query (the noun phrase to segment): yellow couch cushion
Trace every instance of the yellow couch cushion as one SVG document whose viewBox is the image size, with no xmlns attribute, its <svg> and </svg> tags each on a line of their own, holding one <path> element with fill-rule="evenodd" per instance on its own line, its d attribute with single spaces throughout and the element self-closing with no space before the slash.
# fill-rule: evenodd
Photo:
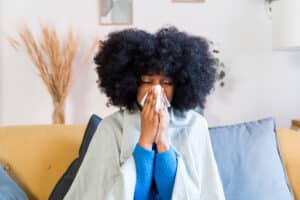
<svg viewBox="0 0 300 200">
<path fill-rule="evenodd" d="M 58 180 L 62 175 L 74 158 L 76 158 L 78 154 L 79 148 L 84 132 L 85 126 L 81 125 L 36 125 L 34 126 L 12 126 L 0 128 L 0 162 L 6 164 L 6 168 L 9 168 L 8 172 L 24 190 L 28 195 L 30 199 L 46 200 Z"/>
<path fill-rule="evenodd" d="M 290 129 L 278 129 L 277 131 L 279 140 L 280 152 L 282 156 L 283 160 L 289 179 L 289 181 L 292 187 L 293 192 L 295 196 L 295 200 L 299 200 L 300 198 L 300 132 L 295 131 Z"/>
</svg>

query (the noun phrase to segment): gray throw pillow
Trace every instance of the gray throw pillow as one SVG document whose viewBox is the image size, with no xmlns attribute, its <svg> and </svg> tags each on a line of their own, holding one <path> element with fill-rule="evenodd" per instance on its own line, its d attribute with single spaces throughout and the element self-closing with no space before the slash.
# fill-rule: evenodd
<svg viewBox="0 0 300 200">
<path fill-rule="evenodd" d="M 210 128 L 211 141 L 217 164 L 220 174 L 224 189 L 226 200 L 294 200 L 293 195 L 289 185 L 288 179 L 281 159 L 275 126 L 275 122 L 273 118 L 267 118 L 250 122 L 246 122 L 232 125 Z"/>
</svg>

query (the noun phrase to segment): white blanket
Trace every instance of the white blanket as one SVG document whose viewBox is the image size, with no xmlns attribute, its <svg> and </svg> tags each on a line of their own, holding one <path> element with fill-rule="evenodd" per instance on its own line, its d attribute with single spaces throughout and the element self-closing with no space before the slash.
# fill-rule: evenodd
<svg viewBox="0 0 300 200">
<path fill-rule="evenodd" d="M 84 159 L 74 181 L 64 199 L 67 200 L 133 200 L 136 180 L 135 162 L 132 153 L 140 135 L 140 111 L 136 111 L 131 113 L 127 110 L 122 110 L 114 113 L 101 121 L 90 144 Z M 170 124 L 169 128 L 171 139 L 171 144 L 177 153 L 178 163 L 175 181 L 172 196 L 172 200 L 190 200 L 194 199 L 205 200 L 223 200 L 225 199 L 221 182 L 213 153 L 209 135 L 207 122 L 205 118 L 198 113 L 192 110 L 182 113 L 172 108 L 169 108 L 170 118 Z"/>
</svg>

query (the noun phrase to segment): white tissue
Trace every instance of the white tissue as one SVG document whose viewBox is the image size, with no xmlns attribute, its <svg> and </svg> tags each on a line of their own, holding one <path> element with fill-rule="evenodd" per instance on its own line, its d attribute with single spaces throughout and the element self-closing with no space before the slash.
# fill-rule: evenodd
<svg viewBox="0 0 300 200">
<path fill-rule="evenodd" d="M 162 106 L 164 102 L 167 104 L 167 107 L 170 107 L 170 104 L 165 94 L 161 92 L 161 86 L 159 85 L 155 85 L 154 88 L 154 93 L 156 94 L 157 100 L 155 107 L 156 112 L 160 111 L 159 110 Z M 144 106 L 145 101 L 149 93 L 150 92 L 147 92 L 142 99 L 140 103 L 142 107 L 143 106 Z"/>
</svg>

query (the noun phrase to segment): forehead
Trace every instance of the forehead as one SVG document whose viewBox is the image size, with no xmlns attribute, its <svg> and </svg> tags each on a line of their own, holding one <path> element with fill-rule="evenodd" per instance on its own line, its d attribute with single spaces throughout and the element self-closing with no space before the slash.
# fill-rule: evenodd
<svg viewBox="0 0 300 200">
<path fill-rule="evenodd" d="M 154 75 L 141 75 L 141 78 L 144 79 L 144 78 L 151 79 L 172 79 L 172 77 L 163 75 L 152 74 Z"/>
</svg>

